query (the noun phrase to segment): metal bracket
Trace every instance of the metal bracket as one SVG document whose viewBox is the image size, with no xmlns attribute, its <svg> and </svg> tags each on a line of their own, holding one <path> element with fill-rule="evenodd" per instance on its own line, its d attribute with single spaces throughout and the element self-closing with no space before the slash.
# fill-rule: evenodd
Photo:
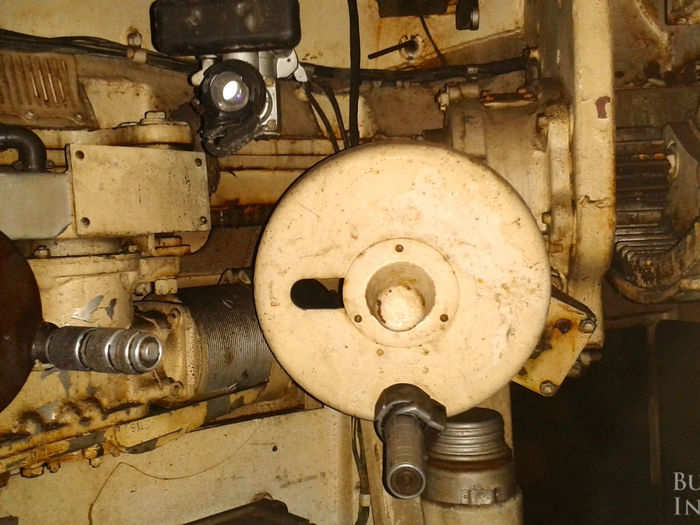
<svg viewBox="0 0 700 525">
<path fill-rule="evenodd" d="M 553 287 L 547 323 L 540 342 L 530 358 L 525 363 L 519 374 L 514 377 L 513 381 L 531 390 L 546 396 L 554 395 L 563 382 L 597 327 L 597 319 L 593 312 L 585 305 Z"/>
</svg>

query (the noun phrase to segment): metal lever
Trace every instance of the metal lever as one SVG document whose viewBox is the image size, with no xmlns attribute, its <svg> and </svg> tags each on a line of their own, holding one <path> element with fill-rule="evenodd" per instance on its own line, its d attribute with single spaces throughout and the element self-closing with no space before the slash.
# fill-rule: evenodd
<svg viewBox="0 0 700 525">
<path fill-rule="evenodd" d="M 405 49 L 409 53 L 414 53 L 418 52 L 419 44 L 417 40 L 411 37 L 410 39 L 395 45 L 389 47 L 382 50 L 376 51 L 368 55 L 368 59 L 372 60 L 391 53 Z"/>
<path fill-rule="evenodd" d="M 426 482 L 424 459 L 426 448 L 426 432 L 437 434 L 445 428 L 446 420 L 446 412 L 444 406 L 431 398 L 418 387 L 408 384 L 396 384 L 384 390 L 380 396 L 375 407 L 375 430 L 384 443 L 384 465 L 383 474 L 385 487 L 395 497 L 405 499 L 417 497 L 423 492 Z"/>
</svg>

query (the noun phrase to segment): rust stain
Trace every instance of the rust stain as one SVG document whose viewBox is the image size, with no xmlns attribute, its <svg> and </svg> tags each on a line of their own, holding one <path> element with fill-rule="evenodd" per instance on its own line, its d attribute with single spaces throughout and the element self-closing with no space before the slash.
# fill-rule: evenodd
<svg viewBox="0 0 700 525">
<path fill-rule="evenodd" d="M 598 119 L 608 119 L 607 109 L 607 105 L 611 102 L 611 98 L 608 96 L 602 96 L 597 99 L 595 103 L 598 117 Z"/>
<path fill-rule="evenodd" d="M 294 480 L 291 480 L 285 483 L 280 485 L 280 488 L 285 488 L 303 483 L 317 479 L 318 479 L 319 475 L 311 475 L 309 476 L 301 477 Z"/>
</svg>

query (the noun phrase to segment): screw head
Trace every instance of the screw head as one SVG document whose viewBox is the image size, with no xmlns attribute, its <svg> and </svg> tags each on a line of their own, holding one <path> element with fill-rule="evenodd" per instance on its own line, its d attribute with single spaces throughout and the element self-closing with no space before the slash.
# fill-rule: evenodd
<svg viewBox="0 0 700 525">
<path fill-rule="evenodd" d="M 176 324 L 180 319 L 181 315 L 179 310 L 178 309 L 174 309 L 169 312 L 167 317 L 171 324 L 172 325 Z"/>
<path fill-rule="evenodd" d="M 555 394 L 557 390 L 557 386 L 550 381 L 543 381 L 540 385 L 539 389 L 541 394 L 547 396 L 551 396 Z"/>
<path fill-rule="evenodd" d="M 50 252 L 48 248 L 46 246 L 42 245 L 40 246 L 39 246 L 34 250 L 33 255 L 38 258 L 46 258 L 50 256 Z"/>
<path fill-rule="evenodd" d="M 594 320 L 590 319 L 583 319 L 579 324 L 579 329 L 581 332 L 589 334 L 594 332 L 596 327 L 596 324 Z"/>
</svg>

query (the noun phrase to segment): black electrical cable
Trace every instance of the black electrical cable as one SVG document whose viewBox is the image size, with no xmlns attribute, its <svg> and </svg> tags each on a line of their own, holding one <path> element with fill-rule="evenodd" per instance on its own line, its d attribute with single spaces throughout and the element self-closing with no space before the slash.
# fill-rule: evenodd
<svg viewBox="0 0 700 525">
<path fill-rule="evenodd" d="M 357 0 L 347 0 L 348 5 L 349 19 L 350 57 L 350 85 L 349 108 L 349 117 L 350 147 L 355 146 L 359 144 L 359 97 L 361 78 L 361 48 Z"/>
<path fill-rule="evenodd" d="M 337 123 L 345 149 L 349 147 L 349 139 L 347 131 L 346 131 L 342 114 L 337 98 L 332 88 L 326 84 L 321 82 L 314 82 L 313 84 L 319 87 L 324 92 L 330 103 L 334 111 Z"/>
<path fill-rule="evenodd" d="M 97 37 L 81 36 L 59 37 L 43 37 L 16 32 L 0 28 L 0 48 L 28 52 L 49 52 L 69 54 L 87 54 L 102 57 L 128 59 L 127 54 L 129 47 L 119 43 Z M 146 50 L 146 62 L 152 66 L 187 73 L 193 73 L 197 68 L 197 64 L 193 61 L 179 59 L 151 51 Z"/>
<path fill-rule="evenodd" d="M 305 92 L 313 109 L 317 113 L 325 128 L 329 139 L 333 147 L 334 152 L 339 152 L 340 150 L 333 128 L 327 116 L 312 93 L 308 83 L 305 86 Z"/>
<path fill-rule="evenodd" d="M 443 66 L 447 66 L 447 62 L 446 58 L 437 45 L 428 27 L 424 16 L 420 16 L 419 18 L 424 31 L 432 46 L 435 51 L 438 58 Z"/>
<path fill-rule="evenodd" d="M 521 56 L 482 64 L 476 64 L 456 65 L 436 68 L 403 70 L 360 69 L 360 80 L 365 81 L 402 82 L 432 82 L 460 78 L 471 80 L 476 80 L 512 72 L 525 70 L 529 59 L 525 56 Z M 351 78 L 351 70 L 344 68 L 340 68 L 318 65 L 305 62 L 301 64 L 309 76 L 317 80 L 333 80 L 347 84 Z"/>
<path fill-rule="evenodd" d="M 369 507 L 363 505 L 363 496 L 369 495 L 369 478 L 367 470 L 366 458 L 364 453 L 364 449 L 362 445 L 362 435 L 361 422 L 356 418 L 352 418 L 352 439 L 351 443 L 352 451 L 358 473 L 359 481 L 359 490 L 358 513 L 355 525 L 364 525 L 368 522 L 370 511 Z"/>
</svg>

